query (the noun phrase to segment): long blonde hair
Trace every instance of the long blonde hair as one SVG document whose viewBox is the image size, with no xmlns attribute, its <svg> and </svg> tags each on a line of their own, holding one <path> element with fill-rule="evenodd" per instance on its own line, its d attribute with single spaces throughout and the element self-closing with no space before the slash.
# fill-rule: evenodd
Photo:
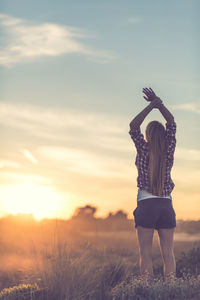
<svg viewBox="0 0 200 300">
<path fill-rule="evenodd" d="M 151 121 L 147 126 L 145 131 L 146 135 L 146 139 L 149 144 L 149 163 L 148 167 L 149 185 L 149 192 L 157 196 L 162 197 L 162 195 L 164 187 L 165 176 L 166 170 L 166 147 L 165 132 L 165 128 L 163 124 L 157 121 Z"/>
</svg>

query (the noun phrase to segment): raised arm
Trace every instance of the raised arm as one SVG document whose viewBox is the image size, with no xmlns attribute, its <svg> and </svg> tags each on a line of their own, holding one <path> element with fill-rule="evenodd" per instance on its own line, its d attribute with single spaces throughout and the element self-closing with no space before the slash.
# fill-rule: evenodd
<svg viewBox="0 0 200 300">
<path fill-rule="evenodd" d="M 153 100 L 152 100 L 147 107 L 142 110 L 130 123 L 130 128 L 133 129 L 137 129 L 141 125 L 145 118 L 153 108 L 155 108 L 160 104 L 163 102 L 159 99 L 157 98 Z"/>
<path fill-rule="evenodd" d="M 165 104 L 160 103 L 157 108 L 158 108 L 161 113 L 166 120 L 168 124 L 170 124 L 174 122 L 174 117 L 170 112 L 164 105 Z"/>
<path fill-rule="evenodd" d="M 154 105 L 155 108 L 158 108 L 161 113 L 166 120 L 168 124 L 170 124 L 174 122 L 174 117 L 170 112 L 164 105 L 162 102 L 163 101 L 161 101 Z M 146 96 L 147 97 L 143 96 L 144 97 L 146 101 L 150 101 L 150 104 L 154 99 L 158 99 L 162 100 L 160 98 L 156 96 L 155 92 L 150 88 L 145 88 L 144 87 L 143 92 Z"/>
</svg>

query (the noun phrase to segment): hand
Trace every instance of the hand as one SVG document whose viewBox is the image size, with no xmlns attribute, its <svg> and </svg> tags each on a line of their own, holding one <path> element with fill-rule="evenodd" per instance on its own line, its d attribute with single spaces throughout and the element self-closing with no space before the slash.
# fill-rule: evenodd
<svg viewBox="0 0 200 300">
<path fill-rule="evenodd" d="M 151 101 L 157 97 L 153 90 L 151 88 L 147 89 L 149 88 L 143 88 L 143 93 L 148 97 L 143 96 L 146 101 Z"/>
<path fill-rule="evenodd" d="M 151 101 L 150 106 L 151 104 L 153 108 L 158 108 L 159 109 L 163 103 L 161 99 L 158 97 L 155 98 L 155 99 Z"/>
</svg>

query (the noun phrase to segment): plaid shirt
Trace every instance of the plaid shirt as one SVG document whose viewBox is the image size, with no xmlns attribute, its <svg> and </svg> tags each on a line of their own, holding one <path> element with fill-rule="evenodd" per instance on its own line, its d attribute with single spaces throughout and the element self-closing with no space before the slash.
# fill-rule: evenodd
<svg viewBox="0 0 200 300">
<path fill-rule="evenodd" d="M 141 132 L 140 127 L 136 129 L 130 129 L 129 133 L 136 147 L 137 153 L 136 157 L 135 164 L 138 170 L 137 185 L 137 187 L 142 188 L 148 191 L 149 185 L 149 180 L 147 170 L 148 172 L 149 152 L 148 153 L 149 147 L 149 143 L 145 141 L 143 134 Z M 174 159 L 174 153 L 176 145 L 176 136 L 175 138 L 176 130 L 176 123 L 174 122 L 170 124 L 166 123 L 166 127 L 165 136 L 167 143 L 167 147 L 166 151 L 167 155 L 167 163 L 166 174 L 163 192 L 162 195 L 164 197 L 170 195 L 175 185 L 172 180 L 170 174 Z"/>
</svg>

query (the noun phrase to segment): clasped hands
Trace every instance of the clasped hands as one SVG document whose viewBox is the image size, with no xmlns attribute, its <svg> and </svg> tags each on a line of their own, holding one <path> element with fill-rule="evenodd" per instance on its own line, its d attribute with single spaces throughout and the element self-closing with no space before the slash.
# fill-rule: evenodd
<svg viewBox="0 0 200 300">
<path fill-rule="evenodd" d="M 143 88 L 143 92 L 146 96 L 147 97 L 143 96 L 146 101 L 150 102 L 153 108 L 157 108 L 159 109 L 162 104 L 162 100 L 158 97 L 156 95 L 154 91 L 150 88 L 149 89 L 147 88 Z"/>
</svg>

